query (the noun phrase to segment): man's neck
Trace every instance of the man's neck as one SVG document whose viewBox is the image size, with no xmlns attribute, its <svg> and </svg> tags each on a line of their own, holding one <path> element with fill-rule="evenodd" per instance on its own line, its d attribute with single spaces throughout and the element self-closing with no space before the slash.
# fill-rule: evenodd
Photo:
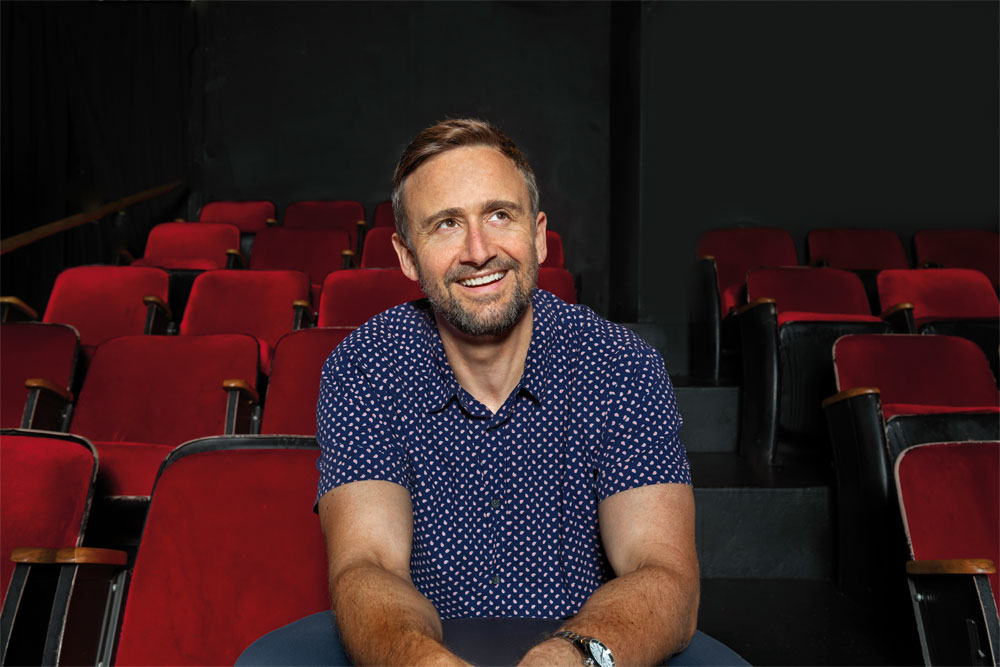
<svg viewBox="0 0 1000 667">
<path fill-rule="evenodd" d="M 501 336 L 469 336 L 455 329 L 440 316 L 435 314 L 438 328 L 448 361 L 460 385 L 495 414 L 522 377 L 532 333 L 533 317 L 531 305 L 510 330 Z"/>
</svg>

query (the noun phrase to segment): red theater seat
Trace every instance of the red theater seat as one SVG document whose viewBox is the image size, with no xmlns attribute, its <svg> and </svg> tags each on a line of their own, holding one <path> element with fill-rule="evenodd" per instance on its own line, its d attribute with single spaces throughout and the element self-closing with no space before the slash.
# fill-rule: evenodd
<svg viewBox="0 0 1000 667">
<path fill-rule="evenodd" d="M 282 335 L 297 328 L 311 311 L 309 277 L 299 271 L 210 271 L 200 275 L 195 279 L 180 328 L 180 335 L 237 333 L 248 334 L 257 338 L 260 344 L 261 368 L 265 374 L 269 374 L 274 346 Z"/>
<path fill-rule="evenodd" d="M 322 366 L 332 351 L 354 328 L 348 327 L 302 329 L 286 334 L 277 343 L 260 430 L 261 434 L 288 434 L 316 436 L 316 408 Z"/>
<path fill-rule="evenodd" d="M 994 230 L 953 229 L 951 230 L 923 230 L 915 233 L 913 239 L 916 261 L 918 266 L 930 265 L 948 268 L 964 268 L 977 270 L 985 274 L 990 280 L 996 290 L 1000 284 L 1000 254 L 997 249 L 1000 245 L 1000 233 Z"/>
<path fill-rule="evenodd" d="M 72 387 L 78 347 L 78 336 L 76 331 L 68 325 L 35 323 L 13 323 L 0 325 L 0 428 L 15 428 L 21 426 L 28 392 L 24 381 L 34 378 L 42 379 L 68 394 Z M 65 427 L 61 413 L 51 424 L 46 420 L 36 422 L 34 427 L 58 430 Z M 54 412 L 63 413 L 63 406 L 59 406 Z"/>
<path fill-rule="evenodd" d="M 60 273 L 53 287 L 43 321 L 73 325 L 79 333 L 82 350 L 89 360 L 97 346 L 109 338 L 126 335 L 139 335 L 156 331 L 154 325 L 159 315 L 161 324 L 158 328 L 163 331 L 171 316 L 167 303 L 169 275 L 161 268 L 132 266 L 82 266 L 68 269 Z"/>
<path fill-rule="evenodd" d="M 328 275 L 323 286 L 317 323 L 318 327 L 360 326 L 373 316 L 396 305 L 423 298 L 423 294 L 418 283 L 410 280 L 399 269 L 352 269 L 334 272 Z"/>
<path fill-rule="evenodd" d="M 400 268 L 399 260 L 391 240 L 396 228 L 383 226 L 384 227 L 375 227 L 366 233 L 360 268 Z"/>
<path fill-rule="evenodd" d="M 998 579 L 996 568 L 1000 560 L 1000 442 L 933 443 L 915 446 L 901 453 L 895 463 L 895 478 L 899 504 L 912 558 L 906 565 L 925 665 L 974 664 L 986 650 L 997 656 L 997 615 Z"/>
<path fill-rule="evenodd" d="M 380 203 L 376 206 L 373 218 L 373 228 L 384 227 L 395 227 L 395 221 L 394 212 L 390 201 L 385 201 Z"/>
<path fill-rule="evenodd" d="M 253 201 L 246 200 L 242 201 L 217 201 L 206 203 L 202 208 L 199 219 L 201 222 L 220 223 L 229 224 L 235 226 L 243 233 L 257 233 L 275 222 L 276 210 L 273 202 L 257 200 Z"/>
<path fill-rule="evenodd" d="M 544 262 L 541 263 L 541 267 L 561 268 L 565 268 L 565 261 L 561 236 L 556 232 L 547 229 L 546 234 L 547 256 Z"/>
<path fill-rule="evenodd" d="M 690 301 L 690 372 L 693 377 L 717 381 L 721 378 L 735 378 L 739 376 L 740 357 L 737 326 L 728 316 L 732 310 L 746 302 L 744 293 L 747 271 L 752 268 L 766 266 L 796 266 L 798 261 L 795 245 L 789 233 L 782 229 L 762 227 L 711 230 L 700 234 L 697 243 L 697 259 L 694 292 Z"/>
<path fill-rule="evenodd" d="M 749 303 L 737 310 L 742 344 L 743 374 L 741 448 L 743 454 L 768 465 L 779 463 L 779 440 L 798 452 L 827 457 L 825 421 L 820 406 L 822 399 L 835 392 L 831 352 L 834 341 L 845 334 L 888 333 L 888 324 L 870 314 L 868 301 L 860 277 L 848 271 L 831 268 L 786 267 L 749 269 L 747 276 L 747 296 Z"/>
<path fill-rule="evenodd" d="M 351 250 L 352 246 L 348 232 L 340 230 L 312 229 L 290 229 L 282 227 L 273 227 L 261 231 L 256 236 L 250 260 L 250 268 L 256 270 L 290 270 L 301 271 L 309 276 L 313 308 L 318 307 L 321 287 L 326 275 L 343 267 L 342 252 Z"/>
<path fill-rule="evenodd" d="M 313 438 L 246 437 L 209 438 L 185 444 L 170 455 L 157 479 L 136 560 L 124 612 L 117 655 L 118 665 L 231 665 L 248 645 L 265 633 L 307 615 L 329 608 L 326 551 L 317 515 L 312 511 L 317 481 L 316 462 L 319 453 Z"/>
<path fill-rule="evenodd" d="M 5 599 L 15 568 L 9 558 L 11 550 L 22 547 L 63 548 L 79 546 L 82 542 L 97 470 L 97 461 L 93 447 L 85 439 L 70 435 L 13 430 L 4 430 L 0 436 L 0 542 L 4 546 L 0 564 L 0 599 Z M 15 580 L 13 584 L 19 593 L 25 582 Z M 7 611 L 5 603 L 4 616 L 6 621 Z"/>
<path fill-rule="evenodd" d="M 159 464 L 170 450 L 187 440 L 226 432 L 228 394 L 222 383 L 227 380 L 240 380 L 253 392 L 256 388 L 259 352 L 256 339 L 246 335 L 133 336 L 111 339 L 98 348 L 79 396 L 71 424 L 71 432 L 88 438 L 96 445 L 100 458 L 99 492 L 106 496 L 148 496 Z"/>
<path fill-rule="evenodd" d="M 240 246 L 240 231 L 235 225 L 216 223 L 193 223 L 177 222 L 157 224 L 150 232 L 147 240 L 144 257 L 133 262 L 132 266 L 152 266 L 167 269 L 206 270 L 226 268 L 231 254 L 238 254 Z"/>
<path fill-rule="evenodd" d="M 574 304 L 577 302 L 575 285 L 572 274 L 568 271 L 564 269 L 548 267 L 541 267 L 539 271 L 537 284 L 539 288 L 551 292 L 567 303 Z"/>
<path fill-rule="evenodd" d="M 972 342 L 958 337 L 931 335 L 854 335 L 841 337 L 834 346 L 835 375 L 840 393 L 824 401 L 836 465 L 838 534 L 841 587 L 851 592 L 870 595 L 886 594 L 882 582 L 899 578 L 899 523 L 891 468 L 898 455 L 912 446 L 929 442 L 960 440 L 996 440 L 1000 435 L 1000 394 L 983 352 Z"/>
</svg>

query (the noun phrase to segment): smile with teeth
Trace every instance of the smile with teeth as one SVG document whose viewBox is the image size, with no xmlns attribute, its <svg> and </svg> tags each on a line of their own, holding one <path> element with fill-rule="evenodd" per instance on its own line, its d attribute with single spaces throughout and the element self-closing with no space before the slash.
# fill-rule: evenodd
<svg viewBox="0 0 1000 667">
<path fill-rule="evenodd" d="M 483 276 L 457 281 L 462 285 L 468 287 L 477 287 L 495 282 L 503 278 L 506 272 L 504 271 L 500 271 Z"/>
</svg>

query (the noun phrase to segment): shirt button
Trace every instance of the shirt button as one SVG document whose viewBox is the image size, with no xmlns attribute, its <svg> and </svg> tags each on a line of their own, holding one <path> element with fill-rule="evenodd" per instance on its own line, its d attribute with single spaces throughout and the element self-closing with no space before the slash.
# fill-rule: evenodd
<svg viewBox="0 0 1000 667">
<path fill-rule="evenodd" d="M 497 575 L 495 575 L 491 577 L 490 582 L 494 586 L 499 584 L 501 578 Z"/>
<path fill-rule="evenodd" d="M 497 509 L 500 505 L 500 500 L 496 498 L 495 498 L 490 501 L 490 504 L 493 509 Z"/>
</svg>

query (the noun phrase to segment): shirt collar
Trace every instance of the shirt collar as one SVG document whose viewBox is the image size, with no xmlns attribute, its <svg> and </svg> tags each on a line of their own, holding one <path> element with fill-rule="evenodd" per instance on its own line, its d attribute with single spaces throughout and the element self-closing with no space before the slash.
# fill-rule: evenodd
<svg viewBox="0 0 1000 667">
<path fill-rule="evenodd" d="M 549 352 L 555 336 L 554 317 L 548 293 L 536 288 L 532 296 L 532 334 L 526 358 L 524 372 L 515 392 L 524 391 L 537 403 L 541 403 L 550 383 L 549 362 L 551 356 Z M 463 392 L 448 361 L 432 310 L 428 304 L 426 309 L 421 309 L 421 320 L 424 336 L 431 349 L 432 364 L 428 364 L 426 380 L 423 384 L 426 391 L 423 402 L 427 412 L 437 412 L 442 411 L 453 398 L 459 401 Z"/>
</svg>

